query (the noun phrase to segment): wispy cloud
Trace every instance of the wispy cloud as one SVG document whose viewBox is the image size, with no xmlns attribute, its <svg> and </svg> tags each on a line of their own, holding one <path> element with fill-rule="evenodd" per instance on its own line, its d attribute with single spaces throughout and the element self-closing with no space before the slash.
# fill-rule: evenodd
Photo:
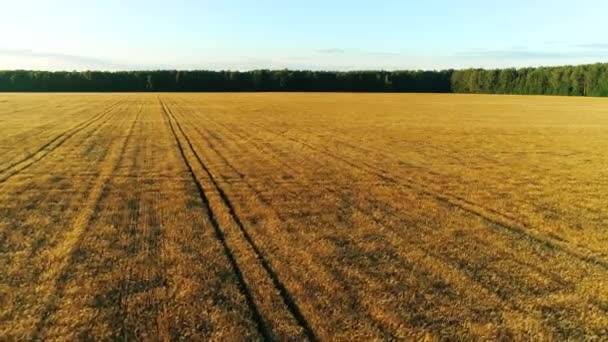
<svg viewBox="0 0 608 342">
<path fill-rule="evenodd" d="M 589 48 L 589 49 L 573 51 L 571 50 L 566 51 L 550 50 L 538 50 L 516 49 L 493 50 L 475 49 L 457 53 L 454 55 L 458 57 L 477 58 L 513 59 L 555 59 L 578 58 L 591 58 L 606 57 L 606 51 L 596 46 L 594 49 Z"/>
<path fill-rule="evenodd" d="M 375 51 L 371 51 L 356 49 L 332 48 L 325 48 L 323 49 L 319 49 L 315 51 L 317 54 L 334 55 L 348 55 L 369 56 L 382 57 L 401 56 L 402 54 L 394 52 Z"/>
<path fill-rule="evenodd" d="M 36 69 L 69 70 L 81 70 L 85 69 L 106 70 L 111 70 L 128 69 L 128 66 L 104 59 L 77 55 L 37 51 L 26 49 L 12 49 L 0 48 L 0 68 L 4 68 L 8 67 L 13 68 Z"/>
<path fill-rule="evenodd" d="M 395 57 L 402 56 L 402 54 L 401 53 L 391 52 L 366 52 L 365 54 L 369 56 L 384 57 Z"/>
<path fill-rule="evenodd" d="M 586 44 L 572 45 L 573 47 L 587 49 L 595 49 L 608 50 L 608 43 L 588 43 L 590 44 Z"/>
<path fill-rule="evenodd" d="M 89 63 L 102 64 L 107 62 L 101 59 L 83 56 L 64 54 L 53 53 L 39 52 L 33 50 L 21 49 L 4 49 L 0 48 L 0 55 L 8 56 L 27 57 L 51 58 L 56 59 L 60 59 L 73 62 L 85 63 Z"/>
</svg>

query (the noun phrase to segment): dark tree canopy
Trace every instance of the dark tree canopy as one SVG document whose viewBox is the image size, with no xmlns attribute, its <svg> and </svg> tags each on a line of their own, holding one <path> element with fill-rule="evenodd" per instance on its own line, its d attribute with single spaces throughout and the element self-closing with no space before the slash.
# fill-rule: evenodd
<svg viewBox="0 0 608 342">
<path fill-rule="evenodd" d="M 473 69 L 452 71 L 451 88 L 453 92 L 458 93 L 518 94 L 541 95 L 593 96 L 608 96 L 608 64 L 598 64 L 589 65 L 527 68 L 494 70 Z"/>
<path fill-rule="evenodd" d="M 189 91 L 194 92 L 259 91 L 378 92 L 476 93 L 501 94 L 529 94 L 599 96 L 608 96 L 608 64 L 594 64 L 590 65 L 492 70 L 477 69 L 430 71 L 357 71 L 344 72 L 289 70 L 219 71 L 176 71 L 172 70 L 103 72 L 96 71 L 68 72 L 28 71 L 24 70 L 8 71 L 0 71 L 0 91 L 8 92 L 144 92 L 148 91 L 171 92 Z"/>
<path fill-rule="evenodd" d="M 0 71 L 0 91 L 63 92 L 92 92 L 157 91 L 168 92 L 191 91 L 197 92 L 202 91 L 311 91 L 330 92 L 334 91 L 361 92 L 450 92 L 450 81 L 451 71 L 400 71 L 396 72 L 376 71 L 333 72 L 319 71 L 275 70 L 257 70 L 244 72 L 232 71 L 152 71 L 106 72 L 87 71 L 83 72 L 56 72 L 16 70 L 18 71 Z"/>
</svg>

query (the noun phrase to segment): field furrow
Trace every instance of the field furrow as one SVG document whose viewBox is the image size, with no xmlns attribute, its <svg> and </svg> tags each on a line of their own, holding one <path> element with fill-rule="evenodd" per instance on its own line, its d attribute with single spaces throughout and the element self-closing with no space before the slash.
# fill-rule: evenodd
<svg viewBox="0 0 608 342">
<path fill-rule="evenodd" d="M 402 94 L 239 93 L 227 94 L 146 93 L 142 94 L 8 94 L 0 103 L 0 266 L 0 340 L 536 340 L 603 340 L 608 334 L 608 244 L 606 200 L 608 171 L 608 119 L 605 99 Z"/>
<path fill-rule="evenodd" d="M 273 241 L 277 241 L 277 243 L 284 245 L 297 246 L 301 242 L 303 237 L 298 236 L 293 239 L 288 240 L 280 239 L 281 234 L 285 234 L 288 239 L 290 235 L 294 235 L 294 230 L 289 227 L 289 223 L 283 223 L 282 229 L 278 231 L 273 231 L 271 234 Z M 338 282 L 337 286 L 341 286 L 343 288 L 338 291 L 335 290 L 327 294 L 331 298 L 332 295 L 335 299 L 335 293 L 349 293 L 350 298 L 353 298 L 352 291 L 345 291 L 344 286 L 349 284 L 349 282 Z M 320 272 L 318 266 L 313 272 L 318 275 L 317 277 L 322 280 L 325 285 L 328 281 L 328 276 L 326 275 L 330 272 L 324 272 L 324 276 L 321 276 L 322 273 Z M 381 336 L 403 336 L 403 332 L 395 332 L 391 335 L 390 330 L 391 329 L 385 328 L 380 330 L 385 331 Z M 370 322 L 369 316 L 368 318 L 362 317 L 358 317 L 355 319 L 360 319 L 361 323 L 357 325 L 363 331 L 360 333 L 364 333 L 365 329 L 362 329 L 363 322 Z M 275 260 L 281 261 L 287 259 L 289 259 L 290 255 L 279 255 L 281 256 L 275 254 L 273 258 Z M 256 213 L 259 209 L 249 207 L 242 211 L 252 215 Z M 297 259 L 300 264 L 304 262 L 301 261 L 307 259 L 309 260 L 314 259 L 314 256 L 303 257 L 300 253 L 297 258 Z M 263 152 L 261 153 L 256 153 L 256 158 L 261 158 L 260 162 L 267 156 L 272 154 L 267 152 Z M 326 328 L 334 330 L 330 332 L 335 336 L 337 332 L 336 329 L 337 325 L 329 323 L 330 327 Z M 326 192 L 325 197 L 336 192 L 335 190 L 328 188 L 321 189 Z M 310 243 L 304 243 L 303 246 L 307 246 L 305 247 L 310 250 L 310 246 L 319 244 L 319 241 L 315 241 Z M 327 324 L 328 314 L 330 314 L 326 312 L 324 313 L 319 313 L 324 317 L 325 321 L 321 324 Z M 278 190 L 282 193 L 287 193 L 294 192 L 288 189 L 290 188 L 285 188 Z M 342 316 L 336 318 L 336 321 L 345 320 L 344 313 L 341 313 Z M 295 253 L 296 247 L 288 249 L 290 254 Z M 230 134 L 227 132 L 221 132 L 220 136 L 227 136 Z M 297 180 L 293 180 L 289 185 L 293 186 Z M 320 294 L 316 292 L 314 298 L 319 298 Z M 349 234 L 353 234 L 352 226 L 349 230 Z M 364 309 L 359 309 L 357 312 L 364 313 Z M 312 273 L 303 270 L 304 274 L 308 274 Z M 265 224 L 271 226 L 270 222 L 266 221 Z M 256 227 L 256 232 L 263 227 Z M 272 249 L 273 251 L 281 248 L 277 247 Z M 335 268 L 331 273 L 336 273 L 337 271 Z M 304 266 L 298 265 L 299 270 Z M 371 333 L 369 329 L 365 334 Z M 278 217 L 281 218 L 281 214 L 277 214 Z M 264 164 L 268 165 L 268 162 L 265 161 Z M 361 305 L 354 303 L 350 305 Z M 371 331 L 376 329 L 370 327 Z M 281 186 L 275 183 L 274 186 Z M 266 186 L 273 186 L 271 183 Z M 307 303 L 311 300 L 307 298 Z M 337 283 L 334 279 L 333 284 Z M 202 148 L 203 151 L 208 149 Z M 288 273 L 289 268 L 286 268 Z M 239 195 L 238 198 L 242 198 Z M 268 208 L 264 209 L 268 211 Z M 264 215 L 268 217 L 268 214 Z M 308 285 L 310 288 L 310 282 Z M 357 208 L 355 211 L 359 210 Z M 313 280 L 308 280 L 309 282 Z M 259 203 L 257 206 L 259 207 Z M 316 263 L 318 264 L 318 260 Z M 352 333 L 352 326 L 351 331 Z M 399 334 L 401 335 L 394 335 Z"/>
<path fill-rule="evenodd" d="M 113 105 L 89 119 L 58 135 L 38 148 L 27 156 L 6 166 L 0 170 L 0 185 L 12 177 L 18 174 L 41 160 L 61 146 L 69 139 L 83 130 L 99 121 L 100 121 L 102 125 L 110 119 L 107 115 L 118 105 Z M 105 120 L 102 118 L 106 117 Z"/>
<path fill-rule="evenodd" d="M 225 245 L 226 253 L 232 261 L 236 272 L 242 280 L 243 290 L 250 302 L 255 319 L 258 323 L 260 333 L 265 339 L 274 338 L 285 338 L 302 334 L 308 338 L 314 340 L 315 336 L 290 294 L 278 278 L 272 267 L 264 257 L 236 214 L 230 200 L 227 196 L 194 148 L 191 142 L 168 105 L 163 104 L 167 119 L 175 125 L 174 133 L 184 157 L 193 176 L 199 186 L 201 197 L 206 204 L 210 216 L 216 228 L 218 237 Z M 206 181 L 204 186 L 199 181 L 184 151 L 184 145 L 189 150 L 199 167 L 205 173 L 199 177 Z M 179 140 L 177 131 L 184 140 L 183 145 Z M 213 194 L 214 198 L 210 199 L 208 193 Z M 256 285 L 255 290 L 251 290 L 252 284 Z M 285 309 L 290 313 L 282 313 Z M 232 228 L 227 232 L 226 227 Z M 293 327 L 294 323 L 300 326 Z M 262 307 L 261 311 L 258 306 Z"/>
<path fill-rule="evenodd" d="M 13 113 L 0 118 L 4 118 L 3 123 L 6 134 L 0 138 L 0 167 L 0 174 L 19 164 L 45 149 L 67 134 L 108 111 L 120 103 L 111 97 L 106 97 L 102 99 L 96 99 L 96 101 L 79 101 L 65 107 L 58 101 L 44 104 L 39 107 L 24 110 L 29 114 L 24 118 Z M 97 107 L 104 112 L 97 112 L 91 111 L 91 106 Z M 92 114 L 83 122 L 82 118 Z M 36 120 L 33 125 L 31 120 Z M 74 121 L 79 124 L 73 125 Z"/>
</svg>

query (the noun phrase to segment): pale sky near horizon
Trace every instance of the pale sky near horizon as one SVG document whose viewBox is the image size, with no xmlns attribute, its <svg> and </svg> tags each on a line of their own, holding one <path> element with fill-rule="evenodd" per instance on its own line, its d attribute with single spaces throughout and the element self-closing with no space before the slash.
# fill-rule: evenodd
<svg viewBox="0 0 608 342">
<path fill-rule="evenodd" d="M 492 68 L 498 67 L 577 64 L 608 61 L 608 1 L 592 0 L 519 0 L 503 1 L 461 0 L 402 1 L 312 0 L 303 1 L 253 0 L 176 0 L 172 1 L 136 0 L 77 1 L 73 0 L 0 0 L 0 69 L 73 70 L 208 69 L 246 70 L 263 68 L 276 69 L 350 70 L 357 69 L 436 69 L 478 67 Z"/>
</svg>

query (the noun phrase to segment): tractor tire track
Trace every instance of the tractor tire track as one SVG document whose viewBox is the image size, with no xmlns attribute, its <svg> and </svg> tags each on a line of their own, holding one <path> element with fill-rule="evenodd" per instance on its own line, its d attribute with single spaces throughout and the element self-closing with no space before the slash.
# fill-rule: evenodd
<svg viewBox="0 0 608 342">
<path fill-rule="evenodd" d="M 129 218 L 126 230 L 119 232 L 119 234 L 125 234 L 128 240 L 132 242 L 134 248 L 126 258 L 126 264 L 124 268 L 125 275 L 124 280 L 120 282 L 117 290 L 116 307 L 114 311 L 110 314 L 115 325 L 120 327 L 114 337 L 125 341 L 138 339 L 134 333 L 137 329 L 137 323 L 133 316 L 129 314 L 129 297 L 136 295 L 144 290 L 138 287 L 138 281 L 143 279 L 136 274 L 137 267 L 134 260 L 139 253 L 146 253 L 148 258 L 152 258 L 156 259 L 158 255 L 152 255 L 145 243 L 149 236 L 149 229 L 148 225 L 157 220 L 153 212 L 147 209 L 144 199 L 146 192 L 142 183 L 146 180 L 139 175 L 135 175 L 134 179 L 130 180 L 129 184 L 135 185 L 135 190 L 128 192 L 127 199 L 127 205 L 129 214 Z M 145 149 L 149 147 L 146 140 L 143 138 L 134 145 L 135 150 L 132 152 L 133 160 L 127 173 L 132 174 L 136 174 L 144 168 L 145 158 Z M 144 135 L 144 127 L 140 124 L 140 132 L 142 138 Z"/>
<path fill-rule="evenodd" d="M 106 120 L 102 124 L 108 121 L 107 115 L 113 110 L 118 107 L 121 102 L 118 102 L 96 115 L 92 118 L 83 122 L 72 128 L 60 134 L 53 139 L 42 146 L 33 153 L 19 161 L 12 164 L 0 170 L 1 174 L 21 164 L 25 164 L 23 166 L 6 175 L 0 179 L 0 185 L 4 183 L 9 179 L 27 169 L 38 162 L 42 160 L 51 153 L 61 146 L 72 137 L 106 116 Z"/>
<path fill-rule="evenodd" d="M 333 134 L 330 138 L 334 143 L 350 148 L 351 150 L 358 151 L 366 155 L 376 155 L 388 160 L 395 158 L 388 154 L 386 150 L 368 148 L 361 146 L 336 138 Z M 449 194 L 449 196 L 472 206 L 478 207 L 491 213 L 520 224 L 524 224 L 514 216 L 499 211 L 481 204 L 475 203 L 455 194 Z M 403 161 L 404 160 L 399 160 L 399 165 L 404 165 L 410 168 L 423 170 L 430 174 L 441 176 L 443 176 L 426 167 Z M 300 131 L 319 137 L 325 138 L 324 136 L 320 136 L 312 131 L 304 129 L 297 129 Z M 369 168 L 378 171 L 382 170 L 369 163 L 360 163 Z M 495 164 L 499 164 L 499 161 L 489 159 L 487 160 Z M 435 186 L 438 185 L 431 180 L 427 180 L 428 183 Z M 441 150 L 438 148 L 433 146 L 429 146 L 437 150 Z M 457 159 L 463 163 L 463 160 Z"/>
<path fill-rule="evenodd" d="M 380 156 L 384 159 L 389 160 L 395 158 L 388 154 L 386 150 L 369 148 L 348 142 L 335 137 L 337 134 L 330 136 L 330 140 L 339 145 L 345 146 L 355 151 L 359 151 L 366 155 L 375 155 Z M 469 201 L 462 197 L 454 194 L 448 194 L 451 196 L 470 205 L 478 207 L 482 209 L 510 220 L 522 224 L 517 218 L 489 207 Z M 401 160 L 398 160 L 399 164 L 414 169 L 419 169 L 438 176 L 443 176 L 435 172 L 432 169 Z M 298 128 L 295 128 L 299 131 L 322 138 L 326 138 L 326 136 L 321 136 L 310 130 Z M 361 164 L 371 169 L 381 172 L 382 170 L 372 164 L 360 162 Z M 493 164 L 499 164 L 499 161 L 485 158 Z M 426 181 L 432 185 L 437 185 L 431 179 Z M 441 149 L 430 145 L 429 147 L 442 151 Z M 457 159 L 462 163 L 465 164 L 461 159 Z M 326 150 L 318 152 L 328 152 Z M 267 130 L 270 130 L 266 127 L 263 127 Z"/>
<path fill-rule="evenodd" d="M 517 238 L 521 239 L 555 252 L 561 252 L 589 265 L 599 267 L 608 271 L 608 261 L 602 260 L 593 256 L 585 256 L 580 253 L 529 232 L 533 228 L 521 223 L 514 222 L 508 218 L 508 215 L 494 213 L 499 218 L 493 218 L 488 213 L 484 213 L 484 208 L 480 208 L 480 206 L 467 204 L 472 202 L 460 200 L 449 195 L 444 195 L 437 192 L 425 189 L 422 184 L 399 178 L 394 175 L 387 175 L 383 174 L 370 165 L 360 165 L 345 158 L 307 143 L 273 131 L 263 125 L 255 124 L 267 131 L 288 140 L 295 142 L 312 150 L 327 156 L 331 159 L 335 159 L 361 171 L 371 173 L 386 181 L 397 184 L 401 184 L 405 187 L 411 190 L 425 195 L 439 202 L 459 210 L 482 220 L 487 223 L 489 227 L 499 230 L 507 231 Z"/>
<path fill-rule="evenodd" d="M 316 336 L 297 305 L 294 299 L 280 280 L 277 273 L 263 255 L 259 248 L 247 231 L 239 217 L 236 213 L 234 206 L 228 196 L 208 168 L 198 153 L 194 148 L 190 140 L 183 130 L 172 111 L 168 110 L 168 114 L 173 117 L 178 128 L 185 138 L 196 159 L 207 174 L 213 185 L 217 190 L 226 207 L 231 217 L 237 225 L 258 259 L 270 277 L 274 285 L 279 291 L 284 302 L 297 322 L 303 329 L 306 336 L 311 340 L 317 340 Z"/>
<path fill-rule="evenodd" d="M 24 142 L 30 140 L 32 135 L 31 132 L 44 130 L 52 127 L 57 125 L 57 123 L 67 119 L 64 117 L 54 117 L 50 118 L 39 126 L 33 127 L 20 132 L 17 132 L 11 135 L 2 138 L 10 138 L 22 136 L 10 144 L 16 145 L 20 145 Z M 110 101 L 106 100 L 99 105 L 103 107 L 109 106 L 105 110 L 111 109 L 114 106 L 121 102 L 121 100 L 115 101 Z M 65 114 L 71 116 L 75 116 L 90 109 L 91 108 L 84 107 L 84 108 L 73 111 Z M 9 168 L 22 161 L 11 162 L 11 165 L 4 167 L 0 172 L 0 173 Z M 85 120 L 80 123 L 81 124 L 93 118 L 96 114 L 90 118 Z M 68 131 L 75 128 L 78 124 L 66 130 Z M 2 162 L 8 164 L 10 160 Z M 31 153 L 29 154 L 35 154 L 38 150 Z M 58 134 L 60 135 L 66 132 L 65 131 Z M 27 111 L 28 113 L 31 109 Z M 45 145 L 46 143 L 42 144 Z"/>
<path fill-rule="evenodd" d="M 409 183 L 404 183 L 404 179 L 394 178 L 390 178 L 391 181 L 402 184 L 409 189 L 432 198 L 437 201 L 466 212 L 481 219 L 494 228 L 500 228 L 518 236 L 520 238 L 525 239 L 549 249 L 554 250 L 559 250 L 562 246 L 555 245 L 548 241 L 530 234 L 525 231 L 526 227 L 517 227 L 518 222 L 507 224 L 483 214 L 469 207 L 475 207 L 475 204 L 456 196 L 454 198 L 424 189 L 422 186 L 416 186 Z M 257 124 L 257 126 L 262 128 L 268 132 L 277 135 L 327 156 L 345 163 L 350 166 L 365 172 L 371 172 L 379 177 L 386 177 L 372 166 L 367 164 L 362 165 L 373 170 L 369 170 L 347 159 L 325 150 L 321 149 L 299 140 L 288 137 L 283 134 L 275 132 L 263 125 Z M 568 250 L 560 250 L 570 256 L 574 256 L 582 261 L 596 263 L 603 267 L 608 265 L 602 265 L 602 261 L 591 259 L 587 257 L 570 254 Z M 504 221 L 510 220 L 510 217 L 492 209 L 488 209 L 489 212 L 497 216 Z M 328 191 L 334 193 L 334 190 L 324 187 Z M 482 209 L 487 209 L 483 206 Z M 461 203 L 456 202 L 461 201 Z"/>
<path fill-rule="evenodd" d="M 96 204 L 95 212 L 101 211 L 100 210 L 101 201 L 109 195 L 110 189 L 110 181 L 115 178 L 116 173 L 125 156 L 127 147 L 131 142 L 134 132 L 136 124 L 140 122 L 139 120 L 143 109 L 143 103 L 139 109 L 134 120 L 129 129 L 126 140 L 121 149 L 119 158 L 117 160 L 111 175 L 105 182 L 103 191 L 99 199 Z M 128 280 L 127 282 L 124 287 L 121 287 L 118 292 L 117 304 L 118 303 L 116 316 L 122 318 L 122 322 L 124 322 L 127 316 L 127 308 L 125 307 L 124 298 L 126 298 L 130 290 L 130 283 Z M 140 199 L 141 195 L 140 191 L 136 191 L 134 202 L 136 206 L 129 211 L 129 231 L 136 228 L 140 221 Z M 122 324 L 118 330 L 118 335 L 124 340 L 130 340 L 124 324 Z M 132 279 L 133 267 L 127 267 L 127 280 Z M 136 145 L 137 150 L 135 156 L 139 156 L 139 145 Z M 136 165 L 133 169 L 137 169 Z"/>
<path fill-rule="evenodd" d="M 225 254 L 236 276 L 240 290 L 245 297 L 246 302 L 257 328 L 258 332 L 263 339 L 267 341 L 272 340 L 272 334 L 264 322 L 264 320 L 256 305 L 251 291 L 246 283 L 242 272 L 236 260 L 236 258 L 228 246 L 223 232 L 216 218 L 211 209 L 211 205 L 202 185 L 197 178 L 195 173 L 185 153 L 182 143 L 179 139 L 176 131 L 163 102 L 158 98 L 165 118 L 170 127 L 172 133 L 176 141 L 179 152 L 198 191 L 198 194 L 204 206 L 214 230 L 216 237 L 220 241 Z"/>
<path fill-rule="evenodd" d="M 370 210 L 360 205 L 355 205 L 354 209 L 385 229 L 383 230 L 384 234 L 389 234 L 390 238 L 386 240 L 387 244 L 393 247 L 401 257 L 407 258 L 413 254 L 423 255 L 425 260 L 457 272 L 459 280 L 490 295 L 494 298 L 499 300 L 501 307 L 513 309 L 520 315 L 525 315 L 524 311 L 515 303 L 510 302 L 500 291 L 496 291 L 494 284 L 481 281 L 467 273 L 461 266 L 440 253 L 433 253 L 400 235 L 401 229 L 390 222 L 386 222 L 372 214 Z M 547 273 L 541 269 L 526 262 L 514 261 L 551 280 L 558 290 L 564 290 L 571 289 L 573 285 L 552 273 Z M 208 118 L 217 125 L 225 129 L 220 135 L 232 134 L 242 140 L 243 136 L 236 134 L 233 127 L 226 127 Z M 339 191 L 324 184 L 314 183 L 335 197 L 339 196 Z M 376 283 L 380 286 L 376 278 L 365 275 L 365 269 L 362 269 L 361 279 L 367 283 Z M 261 155 L 272 155 L 278 153 L 272 145 L 268 145 L 265 152 L 261 152 Z M 394 217 L 396 213 L 380 206 L 379 210 L 386 213 L 385 217 Z M 349 282 L 344 282 L 344 291 L 353 292 L 357 287 L 350 286 Z M 276 161 L 293 172 L 297 171 L 292 166 L 279 159 Z M 280 220 L 286 221 L 275 208 L 269 207 Z M 255 192 L 253 184 L 243 179 L 244 184 L 251 190 Z M 307 178 L 306 183 L 298 182 L 301 187 L 310 186 L 312 180 Z M 295 197 L 299 194 L 286 187 L 281 191 L 291 192 Z M 453 277 L 447 272 L 440 272 L 446 279 Z M 399 248 L 407 245 L 407 253 Z M 277 185 L 265 182 L 266 186 L 273 186 Z M 511 254 L 511 260 L 518 260 L 515 256 Z M 254 142 L 250 144 L 259 148 Z M 368 317 L 371 322 L 375 320 Z M 300 259 L 305 258 L 301 254 Z M 383 331 L 390 331 L 389 328 Z M 362 306 L 359 310 L 363 310 Z"/>
<path fill-rule="evenodd" d="M 113 158 L 105 160 L 99 168 L 101 173 L 93 186 L 89 191 L 89 196 L 76 217 L 73 221 L 72 228 L 65 238 L 63 243 L 55 248 L 51 255 L 61 255 L 60 260 L 56 262 L 59 264 L 55 272 L 50 271 L 40 277 L 44 280 L 54 280 L 54 287 L 46 300 L 45 308 L 34 330 L 34 340 L 42 339 L 41 335 L 49 320 L 59 307 L 60 301 L 64 294 L 68 276 L 75 259 L 75 254 L 77 247 L 90 227 L 90 222 L 99 209 L 100 202 L 106 196 L 109 189 L 108 185 L 119 164 L 123 160 L 126 148 L 130 141 L 132 136 L 134 127 L 139 118 L 141 111 L 141 107 L 140 110 L 131 124 L 127 134 L 117 154 Z M 112 144 L 108 147 L 111 150 L 116 147 Z"/>
<path fill-rule="evenodd" d="M 475 204 L 457 196 L 445 195 L 425 189 L 423 185 L 391 175 L 384 174 L 371 165 L 367 164 L 360 165 L 345 158 L 302 141 L 289 137 L 282 133 L 278 133 L 261 124 L 255 124 L 259 127 L 270 133 L 304 146 L 321 154 L 344 163 L 363 172 L 371 173 L 386 181 L 393 183 L 398 183 L 411 190 L 422 194 L 444 204 L 457 209 L 482 220 L 490 227 L 494 229 L 506 231 L 517 238 L 542 247 L 555 252 L 561 252 L 582 262 L 608 270 L 608 262 L 592 256 L 586 256 L 528 232 L 532 228 L 516 220 L 511 219 L 510 215 L 506 215 L 496 210 Z M 482 212 L 486 209 L 490 214 Z M 492 219 L 491 214 L 498 217 Z"/>
<path fill-rule="evenodd" d="M 340 271 L 333 269 L 324 263 L 318 264 L 318 261 L 314 261 L 314 256 L 302 251 L 292 251 L 290 252 L 297 254 L 302 266 L 305 264 L 308 269 L 307 274 L 315 274 L 323 279 L 330 280 L 331 285 L 339 288 L 339 293 L 352 293 L 356 291 L 356 287 L 347 282 L 339 281 L 335 274 Z M 195 131 L 199 134 L 202 139 L 206 140 L 209 146 L 222 161 L 228 163 L 230 168 L 240 177 L 244 185 L 254 194 L 256 199 L 260 201 L 266 209 L 270 210 L 274 216 L 283 222 L 287 222 L 281 213 L 266 200 L 265 200 L 252 183 L 246 180 L 244 175 L 234 166 L 229 163 L 226 157 L 221 154 L 213 145 L 210 139 L 213 138 L 221 142 L 218 138 L 211 134 L 209 130 L 203 128 L 207 134 L 204 133 L 195 126 L 194 127 Z M 398 339 L 398 333 L 395 331 L 394 326 L 374 317 L 369 308 L 358 299 L 349 297 L 348 302 L 349 307 L 353 308 L 363 316 L 383 339 L 393 340 Z M 296 172 L 293 167 L 278 158 L 274 158 L 276 163 L 289 170 Z M 322 185 L 324 189 L 335 196 L 337 196 L 337 191 Z M 303 284 L 307 283 L 305 277 L 298 276 L 298 280 Z M 216 125 L 223 127 L 228 132 L 234 133 L 231 130 L 214 121 Z M 286 188 L 283 190 L 297 196 L 297 193 Z M 270 187 L 276 185 L 264 182 L 265 186 Z M 336 288 L 326 290 L 330 293 L 336 291 Z M 289 240 L 293 243 L 297 245 L 299 241 Z M 270 151 L 270 155 L 275 154 Z M 289 226 L 289 222 L 284 224 Z M 324 283 L 319 286 L 327 285 Z M 262 155 L 268 155 L 263 152 Z M 254 144 L 258 148 L 260 147 Z"/>
<path fill-rule="evenodd" d="M 385 242 L 394 248 L 400 256 L 406 258 L 411 257 L 411 253 L 425 256 L 425 259 L 430 260 L 434 263 L 444 265 L 445 258 L 431 255 L 428 251 L 398 235 L 399 230 L 391 224 L 384 222 L 378 221 L 378 219 L 362 206 L 356 205 L 354 209 L 372 220 L 377 224 L 390 231 L 384 230 L 385 234 L 390 234 L 390 238 Z M 350 305 L 363 315 L 387 339 L 397 339 L 398 333 L 390 327 L 392 326 L 374 318 L 371 313 L 370 308 L 354 299 Z M 376 278 L 366 275 L 365 269 L 361 269 L 358 277 L 368 283 L 374 283 L 378 289 L 381 283 Z M 354 293 L 359 290 L 348 282 L 339 282 L 339 285 L 341 293 Z M 478 283 L 474 279 L 466 280 L 469 286 L 482 288 L 488 293 L 494 293 L 493 289 L 483 284 Z M 333 279 L 333 276 L 326 274 L 328 265 L 322 265 L 323 271 L 316 269 L 307 272 L 314 272 L 319 275 L 324 274 L 323 279 Z M 210 120 L 227 131 L 220 134 L 222 136 L 233 134 L 237 137 L 244 138 L 236 134 L 233 129 L 224 126 L 212 120 Z M 283 221 L 286 219 L 273 207 L 266 203 L 262 202 L 267 209 L 271 210 L 276 217 Z M 338 190 L 332 188 L 321 184 L 323 189 L 337 198 L 339 194 Z M 203 139 L 208 140 L 212 137 L 221 142 L 218 138 L 205 129 L 208 134 L 203 134 L 200 130 L 196 130 Z M 278 158 L 274 158 L 276 162 L 293 172 L 297 171 L 290 165 L 285 163 Z M 243 178 L 243 183 L 252 191 L 257 194 L 255 186 Z M 267 151 L 260 153 L 265 156 L 276 154 L 272 147 L 266 147 Z M 308 260 L 308 255 L 301 254 L 301 252 L 291 251 L 291 253 L 297 253 L 300 260 Z M 511 307 L 510 303 L 502 298 L 500 298 L 501 304 L 505 307 Z M 281 191 L 288 192 L 296 196 L 299 194 L 287 187 Z M 390 309 L 381 309 L 385 313 L 383 317 L 390 317 Z M 311 184 L 307 178 L 307 183 L 296 182 L 303 187 Z M 406 253 L 398 247 L 408 246 L 409 252 Z M 214 149 L 222 160 L 226 159 L 218 150 Z M 271 187 L 276 185 L 264 181 L 265 186 Z M 331 270 L 332 274 L 342 272 L 338 270 Z M 252 143 L 256 148 L 260 148 L 256 143 Z M 393 216 L 395 213 L 388 213 L 388 216 Z M 299 243 L 293 240 L 289 243 Z M 458 277 L 468 277 L 463 274 Z M 447 278 L 446 273 L 442 275 Z"/>
<path fill-rule="evenodd" d="M 196 150 L 195 150 L 191 141 L 185 133 L 177 119 L 168 106 L 162 103 L 165 114 L 174 120 L 175 125 L 186 141 L 186 143 L 196 159 L 198 163 L 205 172 L 219 195 L 230 216 L 231 220 L 235 222 L 240 232 L 260 263 L 272 282 L 276 290 L 278 290 L 283 302 L 292 316 L 302 329 L 305 336 L 312 341 L 318 340 L 313 331 L 298 307 L 294 299 L 280 280 L 277 274 L 270 264 L 262 254 L 259 248 L 245 228 L 242 222 L 236 213 L 233 205 L 225 192 L 218 183 Z M 215 224 L 224 241 L 223 233 L 214 217 Z M 209 204 L 210 216 L 215 216 Z M 228 247 L 225 243 L 225 248 L 229 251 Z M 242 279 L 242 271 L 238 270 L 241 275 Z M 203 190 L 201 185 L 199 190 Z M 250 293 L 252 302 L 253 304 L 253 299 Z M 203 191 L 202 195 L 206 196 Z M 243 278 L 243 285 L 245 283 Z"/>
<path fill-rule="evenodd" d="M 36 154 L 43 150 L 56 141 L 60 139 L 71 131 L 76 130 L 80 127 L 88 122 L 96 120 L 100 116 L 109 111 L 118 105 L 122 101 L 118 101 L 107 108 L 103 111 L 92 116 L 91 118 L 87 119 L 80 123 L 70 128 L 59 134 L 52 139 L 42 145 L 28 156 L 21 159 L 12 163 L 4 168 L 0 169 L 0 173 L 2 173 L 17 165 L 26 161 L 31 158 Z"/>
</svg>

